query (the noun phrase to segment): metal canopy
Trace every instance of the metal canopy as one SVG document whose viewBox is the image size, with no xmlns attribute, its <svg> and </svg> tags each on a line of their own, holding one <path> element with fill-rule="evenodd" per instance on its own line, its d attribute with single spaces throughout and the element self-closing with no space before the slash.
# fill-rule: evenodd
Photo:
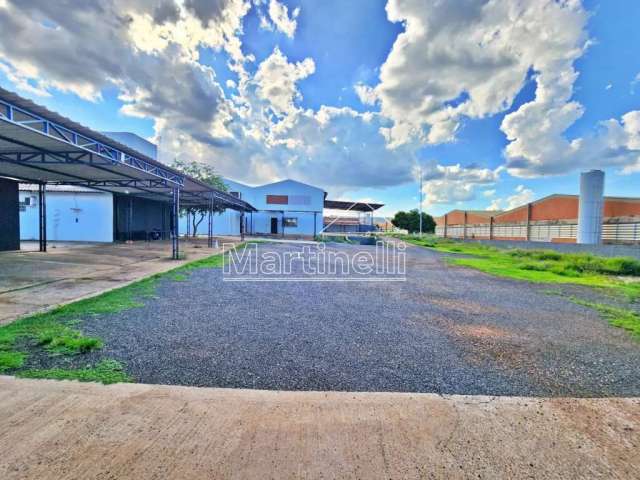
<svg viewBox="0 0 640 480">
<path fill-rule="evenodd" d="M 384 206 L 384 204 L 373 203 L 359 202 L 344 201 L 328 200 L 324 200 L 324 207 L 328 209 L 343 210 L 353 211 L 368 212 L 372 212 Z"/>
<path fill-rule="evenodd" d="M 256 211 L 250 204 L 227 193 L 213 188 L 118 142 L 46 109 L 9 91 L 0 88 L 0 175 L 28 182 L 64 185 L 80 185 L 111 193 L 131 195 L 157 201 L 174 202 L 174 190 L 179 190 L 181 207 L 200 206 L 210 209 L 212 201 L 216 206 L 242 211 Z"/>
</svg>

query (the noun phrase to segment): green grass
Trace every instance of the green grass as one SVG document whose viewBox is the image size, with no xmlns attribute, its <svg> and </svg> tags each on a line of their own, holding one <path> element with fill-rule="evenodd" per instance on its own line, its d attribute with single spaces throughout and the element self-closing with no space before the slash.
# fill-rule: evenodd
<svg viewBox="0 0 640 480">
<path fill-rule="evenodd" d="M 83 382 L 99 382 L 105 384 L 132 382 L 134 379 L 125 372 L 123 366 L 119 362 L 112 360 L 103 360 L 95 365 L 77 369 L 64 369 L 60 368 L 44 369 L 34 369 L 17 372 L 15 376 L 26 378 L 68 380 L 75 380 Z"/>
<path fill-rule="evenodd" d="M 608 258 L 585 253 L 562 253 L 551 250 L 504 249 L 473 242 L 462 242 L 430 236 L 420 238 L 413 236 L 405 236 L 401 238 L 410 243 L 448 253 L 464 255 L 458 258 L 452 256 L 446 260 L 451 264 L 473 268 L 493 275 L 539 283 L 574 284 L 608 289 L 625 295 L 630 299 L 640 298 L 640 281 L 630 278 L 631 281 L 624 281 L 622 277 L 640 277 L 640 261 L 632 258 Z"/>
<path fill-rule="evenodd" d="M 0 351 L 0 374 L 9 369 L 18 368 L 22 366 L 25 360 L 26 354 L 22 352 L 12 351 Z"/>
<path fill-rule="evenodd" d="M 634 311 L 605 304 L 588 301 L 574 297 L 570 297 L 570 300 L 575 303 L 581 305 L 591 308 L 599 312 L 604 318 L 608 320 L 611 325 L 624 329 L 632 333 L 636 338 L 640 339 L 640 315 Z"/>
<path fill-rule="evenodd" d="M 102 348 L 103 343 L 98 337 L 85 336 L 76 326 L 83 318 L 103 314 L 115 313 L 144 306 L 143 300 L 154 296 L 159 281 L 164 278 L 176 281 L 185 281 L 192 270 L 203 268 L 217 268 L 223 265 L 223 254 L 217 254 L 184 265 L 163 273 L 153 275 L 124 287 L 112 290 L 91 298 L 65 305 L 47 312 L 30 316 L 0 327 L 0 373 L 22 368 L 28 356 L 24 343 L 33 348 L 41 348 L 51 355 L 76 355 Z M 38 371 L 43 375 L 48 372 L 53 375 L 58 369 Z M 16 374 L 23 374 L 19 370 Z"/>
</svg>

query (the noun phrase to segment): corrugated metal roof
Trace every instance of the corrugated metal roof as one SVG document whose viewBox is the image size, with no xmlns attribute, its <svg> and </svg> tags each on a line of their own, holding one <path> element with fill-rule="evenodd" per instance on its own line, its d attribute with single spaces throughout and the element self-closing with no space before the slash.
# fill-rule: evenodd
<svg viewBox="0 0 640 480">
<path fill-rule="evenodd" d="M 67 185 L 46 185 L 46 192 L 63 192 L 86 193 L 95 193 L 100 194 L 109 195 L 112 193 L 108 192 L 100 191 L 86 187 L 81 186 Z M 37 184 L 31 184 L 19 183 L 19 191 L 29 191 L 38 192 L 39 188 Z"/>
<path fill-rule="evenodd" d="M 26 181 L 65 184 L 84 184 L 99 190 L 122 194 L 129 194 L 157 201 L 171 201 L 172 188 L 177 188 L 176 177 L 185 181 L 180 189 L 182 205 L 206 205 L 210 198 L 224 207 L 248 211 L 255 210 L 250 204 L 169 167 L 129 147 L 4 89 L 0 88 L 0 121 L 0 153 L 3 157 L 0 161 L 0 175 Z M 107 149 L 119 151 L 116 159 L 106 153 Z M 121 155 L 128 155 L 127 162 L 121 160 Z M 104 145 L 96 147 L 95 141 Z M 12 111 L 14 116 L 9 118 Z"/>
</svg>

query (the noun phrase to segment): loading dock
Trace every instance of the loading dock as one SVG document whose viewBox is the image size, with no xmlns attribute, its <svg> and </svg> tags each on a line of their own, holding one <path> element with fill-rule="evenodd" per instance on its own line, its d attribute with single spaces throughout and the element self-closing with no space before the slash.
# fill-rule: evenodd
<svg viewBox="0 0 640 480">
<path fill-rule="evenodd" d="M 15 198 L 15 208 L 11 208 L 12 200 L 6 203 L 17 216 L 17 181 L 39 184 L 39 251 L 46 251 L 46 185 L 76 185 L 113 193 L 130 206 L 123 223 L 129 227 L 125 232 L 129 240 L 146 229 L 136 230 L 137 221 L 144 223 L 140 217 L 136 219 L 135 206 L 145 205 L 146 210 L 155 203 L 163 205 L 161 217 L 169 222 L 161 228 L 172 241 L 172 259 L 180 258 L 179 224 L 178 219 L 181 206 L 196 206 L 210 210 L 220 206 L 244 212 L 256 210 L 244 201 L 194 179 L 100 133 L 87 128 L 0 87 L 0 176 L 10 179 L 0 183 L 0 195 Z M 14 249 L 19 241 L 19 229 L 2 228 L 0 248 L 7 250 Z M 10 225 L 12 221 L 3 219 L 2 226 Z M 212 244 L 210 226 L 208 244 Z"/>
</svg>

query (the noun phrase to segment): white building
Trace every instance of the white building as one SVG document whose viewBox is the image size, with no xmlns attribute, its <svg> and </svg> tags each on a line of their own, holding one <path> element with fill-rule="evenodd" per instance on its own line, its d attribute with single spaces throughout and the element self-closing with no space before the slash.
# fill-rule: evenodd
<svg viewBox="0 0 640 480">
<path fill-rule="evenodd" d="M 245 214 L 244 228 L 246 234 L 312 237 L 320 233 L 323 227 L 323 214 L 325 194 L 324 190 L 316 187 L 292 180 L 286 180 L 259 186 L 250 186 L 228 179 L 224 179 L 229 192 L 254 206 L 259 211 Z M 240 212 L 228 210 L 218 215 L 214 215 L 213 228 L 215 235 L 240 235 Z M 206 217 L 198 228 L 198 234 L 206 234 Z M 184 234 L 187 230 L 187 220 L 183 217 L 180 228 Z"/>
<path fill-rule="evenodd" d="M 113 194 L 76 186 L 58 186 L 48 185 L 47 190 L 47 202 L 46 206 L 47 220 L 47 240 L 54 241 L 113 242 L 114 238 L 114 218 L 113 209 L 114 203 Z M 39 222 L 38 185 L 19 184 L 20 240 L 39 240 Z"/>
</svg>

